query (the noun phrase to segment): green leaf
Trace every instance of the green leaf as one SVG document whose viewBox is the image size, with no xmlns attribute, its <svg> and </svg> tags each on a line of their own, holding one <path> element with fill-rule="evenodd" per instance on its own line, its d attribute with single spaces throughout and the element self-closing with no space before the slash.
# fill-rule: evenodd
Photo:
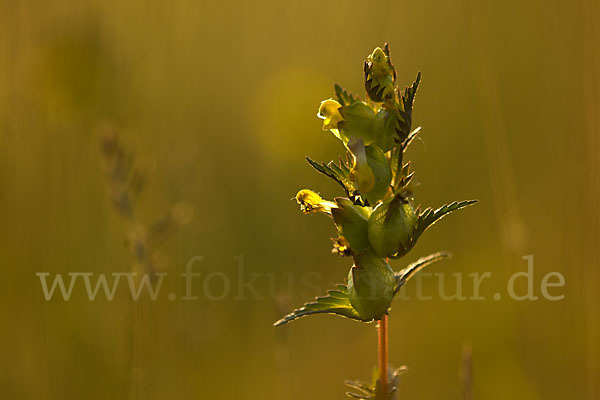
<svg viewBox="0 0 600 400">
<path fill-rule="evenodd" d="M 306 158 L 309 164 L 319 172 L 327 176 L 337 182 L 344 190 L 348 198 L 351 199 L 354 204 L 363 206 L 366 205 L 366 199 L 363 199 L 357 189 L 353 181 L 349 177 L 351 165 L 350 156 L 348 152 L 346 155 L 346 160 L 339 158 L 339 164 L 335 164 L 332 160 L 327 164 L 323 163 L 319 163 L 307 157 Z"/>
<path fill-rule="evenodd" d="M 402 142 L 401 147 L 403 153 L 420 132 L 422 128 L 421 127 L 417 127 L 412 131 L 408 134 L 407 138 Z"/>
<path fill-rule="evenodd" d="M 401 148 L 397 147 L 392 149 L 391 153 L 390 162 L 391 171 L 394 178 L 394 182 L 398 182 L 400 172 L 401 172 L 403 165 L 403 153 Z"/>
<path fill-rule="evenodd" d="M 347 396 L 352 398 L 359 399 L 367 400 L 372 399 L 376 399 L 376 388 L 372 385 L 364 382 L 358 381 L 345 381 L 346 385 L 353 390 L 346 393 Z"/>
<path fill-rule="evenodd" d="M 393 149 L 399 151 L 392 151 L 392 159 L 391 161 L 393 166 L 396 165 L 396 172 L 392 173 L 394 177 L 392 183 L 393 191 L 395 195 L 400 195 L 406 198 L 412 198 L 412 189 L 408 186 L 412 180 L 414 176 L 414 170 L 412 173 L 410 170 L 411 163 L 409 160 L 406 164 L 402 165 L 397 164 L 398 160 L 394 156 L 402 152 L 398 149 Z"/>
<path fill-rule="evenodd" d="M 399 180 L 395 183 L 394 187 L 395 193 L 403 195 L 407 197 L 412 197 L 412 190 L 408 187 L 414 176 L 414 172 L 410 172 L 410 162 L 409 162 L 403 166 L 401 175 Z"/>
<path fill-rule="evenodd" d="M 416 237 L 420 236 L 423 232 L 439 220 L 453 212 L 471 205 L 477 203 L 477 200 L 465 200 L 467 201 L 454 202 L 443 206 L 439 208 L 434 211 L 432 208 L 428 208 L 423 211 L 419 215 L 415 229 L 415 235 Z"/>
<path fill-rule="evenodd" d="M 388 368 L 388 382 L 387 393 L 383 392 L 382 387 L 378 378 L 378 370 L 376 367 L 373 371 L 373 375 L 371 383 L 369 383 L 358 381 L 345 381 L 346 385 L 352 390 L 346 393 L 347 396 L 357 399 L 370 400 L 397 400 L 397 395 L 400 375 L 407 370 L 406 365 L 396 369 L 390 366 Z"/>
<path fill-rule="evenodd" d="M 313 314 L 333 314 L 360 321 L 363 321 L 356 310 L 352 306 L 349 300 L 347 286 L 339 283 L 334 290 L 329 290 L 327 296 L 318 297 L 312 302 L 307 303 L 302 307 L 285 316 L 274 324 L 274 326 L 281 326 L 289 322 L 302 317 Z"/>
<path fill-rule="evenodd" d="M 421 212 L 420 213 L 418 207 L 416 211 L 418 216 L 413 233 L 408 243 L 399 249 L 398 253 L 389 258 L 398 258 L 406 254 L 415 244 L 420 236 L 432 225 L 447 215 L 453 212 L 476 203 L 478 200 L 468 200 L 466 201 L 455 202 L 443 206 L 435 210 L 428 208 Z"/>
<path fill-rule="evenodd" d="M 338 166 L 332 161 L 328 163 L 319 163 L 307 157 L 306 158 L 309 164 L 319 172 L 327 176 L 335 181 L 344 189 L 346 196 L 352 200 L 354 204 L 361 205 L 374 204 L 386 194 L 392 178 L 392 173 L 387 158 L 381 149 L 376 146 L 369 146 L 365 148 L 366 160 L 374 175 L 374 185 L 370 192 L 366 193 L 360 193 L 356 184 L 350 177 L 351 167 L 348 153 L 345 161 L 340 157 Z"/>
<path fill-rule="evenodd" d="M 340 165 L 338 166 L 332 161 L 327 164 L 325 163 L 319 163 L 313 160 L 308 157 L 306 157 L 309 164 L 319 172 L 329 177 L 335 181 L 342 186 L 348 196 L 356 190 L 353 182 L 349 178 L 349 174 L 350 170 L 346 164 L 340 159 Z"/>
<path fill-rule="evenodd" d="M 408 182 L 403 183 L 405 184 L 400 184 L 402 180 L 408 176 L 408 171 L 404 171 L 403 168 L 408 166 L 410 162 L 403 165 L 403 160 L 404 152 L 417 135 L 421 132 L 421 127 L 418 127 L 408 134 L 407 138 L 401 142 L 400 146 L 394 147 L 391 151 L 391 156 L 390 163 L 394 179 L 393 184 L 396 193 L 398 193 L 400 189 L 408 184 Z"/>
<path fill-rule="evenodd" d="M 412 263 L 405 268 L 395 274 L 396 282 L 396 286 L 394 291 L 395 295 L 405 283 L 410 279 L 418 272 L 422 269 L 435 262 L 445 259 L 451 258 L 451 254 L 447 252 L 439 252 L 423 257 Z"/>
<path fill-rule="evenodd" d="M 348 92 L 339 85 L 335 83 L 334 88 L 335 92 L 335 96 L 338 102 L 343 106 L 347 106 L 352 104 L 359 100 L 359 99 L 355 97 L 350 93 Z"/>
<path fill-rule="evenodd" d="M 400 99 L 401 105 L 399 127 L 397 132 L 398 134 L 398 142 L 401 143 L 405 141 L 410 135 L 412 123 L 412 112 L 414 100 L 421 78 L 421 73 L 419 72 L 413 84 L 405 89 Z"/>
</svg>

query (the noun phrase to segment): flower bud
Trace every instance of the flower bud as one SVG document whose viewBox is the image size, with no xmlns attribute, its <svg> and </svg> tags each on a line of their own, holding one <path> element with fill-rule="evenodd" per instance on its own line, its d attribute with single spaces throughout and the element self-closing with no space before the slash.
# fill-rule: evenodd
<svg viewBox="0 0 600 400">
<path fill-rule="evenodd" d="M 386 46 L 385 51 L 378 47 L 374 50 L 372 54 L 368 56 L 364 69 L 365 75 L 365 88 L 370 98 L 374 101 L 381 102 L 394 97 L 394 86 L 396 75 L 395 69 L 390 60 L 389 55 L 389 51 Z"/>
</svg>

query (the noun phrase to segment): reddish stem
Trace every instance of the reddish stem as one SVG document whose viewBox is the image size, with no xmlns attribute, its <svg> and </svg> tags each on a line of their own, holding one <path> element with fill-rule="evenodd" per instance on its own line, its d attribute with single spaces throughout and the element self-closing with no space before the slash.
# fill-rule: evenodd
<svg viewBox="0 0 600 400">
<path fill-rule="evenodd" d="M 379 378 L 381 385 L 383 393 L 387 394 L 388 390 L 388 322 L 388 317 L 385 313 L 379 321 L 378 326 L 378 343 L 379 365 Z"/>
</svg>

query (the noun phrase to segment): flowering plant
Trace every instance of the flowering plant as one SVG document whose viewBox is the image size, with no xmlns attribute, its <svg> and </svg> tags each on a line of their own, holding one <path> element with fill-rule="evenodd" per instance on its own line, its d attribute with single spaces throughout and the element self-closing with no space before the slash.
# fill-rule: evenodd
<svg viewBox="0 0 600 400">
<path fill-rule="evenodd" d="M 456 202 L 434 209 L 414 205 L 412 178 L 415 174 L 410 171 L 410 162 L 405 162 L 403 154 L 422 128 L 412 129 L 412 108 L 421 77 L 419 73 L 413 84 L 402 91 L 396 85 L 397 74 L 391 61 L 389 48 L 386 43 L 383 49 L 377 47 L 364 63 L 364 75 L 367 98 L 363 100 L 334 85 L 335 98 L 324 100 L 320 105 L 318 115 L 323 121 L 323 130 L 329 131 L 342 142 L 347 154 L 337 162 L 320 163 L 307 158 L 310 165 L 339 184 L 346 195 L 327 201 L 313 191 L 306 189 L 298 191 L 296 199 L 304 214 L 321 213 L 331 217 L 337 229 L 338 237 L 334 239 L 333 252 L 353 259 L 346 282 L 329 291 L 326 296 L 320 297 L 285 316 L 274 325 L 280 326 L 306 315 L 322 313 L 332 314 L 363 322 L 378 321 L 379 335 L 379 369 L 373 384 L 349 383 L 357 391 L 349 396 L 365 399 L 392 399 L 396 397 L 398 371 L 388 373 L 387 356 L 387 319 L 393 299 L 403 285 L 421 269 L 435 261 L 448 257 L 448 253 L 440 252 L 424 257 L 396 272 L 389 266 L 389 261 L 406 255 L 425 231 L 436 222 L 450 213 L 475 203 L 475 200 Z"/>
</svg>

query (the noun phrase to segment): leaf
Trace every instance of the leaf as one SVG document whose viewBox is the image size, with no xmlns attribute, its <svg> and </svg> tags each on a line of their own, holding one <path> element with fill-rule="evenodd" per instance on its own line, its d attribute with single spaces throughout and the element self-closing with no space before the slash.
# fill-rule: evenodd
<svg viewBox="0 0 600 400">
<path fill-rule="evenodd" d="M 409 242 L 399 248 L 398 252 L 389 258 L 399 258 L 406 254 L 415 244 L 420 236 L 432 225 L 447 215 L 455 211 L 476 203 L 478 200 L 468 200 L 466 201 L 454 202 L 450 204 L 442 206 L 434 211 L 432 208 L 428 208 L 421 212 L 419 212 L 419 207 L 415 210 L 418 216 L 412 235 Z"/>
<path fill-rule="evenodd" d="M 374 204 L 384 196 L 388 189 L 392 177 L 392 173 L 385 155 L 382 150 L 375 146 L 369 146 L 365 148 L 368 165 L 374 174 L 375 181 L 373 189 L 367 193 L 360 193 L 356 184 L 350 177 L 351 167 L 350 169 L 349 161 L 345 161 L 340 158 L 339 165 L 337 165 L 332 161 L 328 163 L 319 163 L 307 157 L 306 158 L 309 164 L 319 172 L 329 177 L 338 183 L 344 190 L 348 198 L 352 200 L 354 204 L 361 205 Z"/>
<path fill-rule="evenodd" d="M 300 308 L 285 316 L 274 324 L 274 326 L 281 326 L 298 318 L 313 314 L 333 314 L 359 321 L 366 322 L 362 320 L 357 311 L 351 306 L 348 296 L 348 290 L 346 285 L 342 284 L 338 284 L 335 289 L 329 290 L 327 296 L 318 297 L 312 302 L 307 303 Z"/>
<path fill-rule="evenodd" d="M 412 123 L 412 112 L 414 100 L 421 78 L 421 73 L 419 72 L 413 84 L 405 89 L 400 99 L 401 105 L 399 127 L 397 131 L 398 137 L 398 142 L 401 143 L 405 141 L 410 135 Z"/>
<path fill-rule="evenodd" d="M 360 99 L 353 97 L 355 96 L 348 92 L 339 85 L 335 83 L 334 88 L 335 92 L 335 96 L 337 100 L 342 106 L 346 106 L 350 105 L 359 100 Z"/>
<path fill-rule="evenodd" d="M 414 139 L 420 132 L 422 128 L 421 127 L 417 127 L 412 131 L 408 134 L 407 138 L 402 142 L 401 147 L 403 153 L 406 149 Z"/>
<path fill-rule="evenodd" d="M 410 168 L 411 163 L 409 160 L 407 163 L 401 166 L 399 165 L 395 168 L 400 168 L 400 170 L 394 174 L 394 179 L 392 183 L 394 194 L 399 195 L 406 197 L 412 197 L 412 191 L 408 187 L 414 176 L 414 171 L 411 173 Z M 400 153 L 400 149 L 398 152 L 392 153 L 392 157 L 396 154 Z M 396 162 L 397 161 L 392 158 L 392 162 Z"/>
<path fill-rule="evenodd" d="M 340 165 L 338 166 L 332 161 L 327 164 L 314 161 L 308 157 L 306 157 L 309 164 L 319 172 L 329 177 L 335 181 L 342 186 L 346 193 L 348 197 L 356 190 L 354 183 L 350 180 L 349 176 L 350 170 L 346 164 L 340 159 Z"/>
<path fill-rule="evenodd" d="M 399 173 L 401 172 L 403 164 L 403 153 L 401 148 L 397 147 L 392 149 L 390 153 L 390 165 L 393 177 L 393 182 L 397 182 L 399 178 Z"/>
<path fill-rule="evenodd" d="M 395 295 L 405 283 L 410 279 L 418 272 L 422 269 L 435 262 L 445 259 L 451 258 L 451 254 L 447 252 L 439 252 L 423 257 L 412 263 L 405 268 L 395 274 L 396 282 L 396 286 L 394 292 Z"/>
<path fill-rule="evenodd" d="M 397 395 L 400 375 L 407 370 L 406 365 L 394 370 L 390 365 L 388 368 L 388 388 L 387 393 L 383 393 L 381 385 L 378 379 L 378 372 L 377 368 L 374 368 L 372 382 L 368 383 L 359 381 L 346 381 L 345 383 L 349 388 L 353 390 L 346 393 L 347 396 L 357 399 L 370 400 L 397 400 Z"/>
<path fill-rule="evenodd" d="M 419 215 L 415 229 L 415 234 L 414 234 L 417 238 L 427 229 L 439 220 L 453 212 L 476 203 L 477 203 L 477 200 L 465 200 L 467 201 L 454 202 L 450 204 L 442 206 L 434 211 L 432 208 L 428 208 L 423 211 Z"/>
</svg>

